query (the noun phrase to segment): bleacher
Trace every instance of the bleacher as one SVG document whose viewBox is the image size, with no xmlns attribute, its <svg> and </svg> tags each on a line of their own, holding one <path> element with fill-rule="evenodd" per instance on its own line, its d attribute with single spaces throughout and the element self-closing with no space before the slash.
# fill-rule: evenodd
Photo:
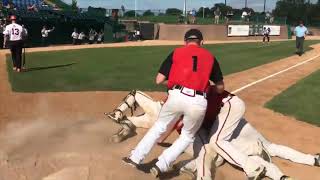
<svg viewBox="0 0 320 180">
<path fill-rule="evenodd" d="M 13 0 L 14 5 L 18 8 L 20 9 L 21 8 L 25 8 L 30 5 L 35 5 L 37 7 L 41 7 L 42 3 L 42 0 Z"/>
</svg>

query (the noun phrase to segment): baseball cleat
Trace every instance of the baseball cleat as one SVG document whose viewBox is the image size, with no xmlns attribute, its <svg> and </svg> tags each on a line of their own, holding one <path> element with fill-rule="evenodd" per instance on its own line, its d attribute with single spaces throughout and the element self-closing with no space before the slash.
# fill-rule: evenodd
<svg viewBox="0 0 320 180">
<path fill-rule="evenodd" d="M 280 180 L 295 180 L 293 178 L 285 175 L 281 177 Z"/>
<path fill-rule="evenodd" d="M 254 175 L 256 176 L 248 177 L 248 180 L 262 180 L 265 176 L 266 172 L 266 168 L 264 167 L 258 167 L 255 171 L 256 174 Z"/>
<path fill-rule="evenodd" d="M 260 146 L 261 150 L 260 155 L 258 155 L 266 161 L 270 163 L 272 162 L 271 156 L 270 155 L 266 149 L 263 144 L 259 139 L 258 142 L 258 146 Z"/>
<path fill-rule="evenodd" d="M 195 180 L 196 178 L 195 172 L 188 168 L 184 167 L 183 166 L 180 170 L 181 175 L 182 174 L 186 174 L 189 178 L 190 177 L 191 180 Z"/>
<path fill-rule="evenodd" d="M 120 110 L 116 109 L 112 112 L 108 113 L 103 113 L 115 122 L 118 123 L 122 122 L 121 121 L 121 117 L 123 116 L 123 112 Z M 117 116 L 116 112 L 119 112 L 120 114 L 117 118 Z"/>
<path fill-rule="evenodd" d="M 314 165 L 318 167 L 320 167 L 320 153 L 316 154 L 315 160 L 315 164 Z"/>
<path fill-rule="evenodd" d="M 159 178 L 159 177 L 161 173 L 160 169 L 155 165 L 155 166 L 150 169 L 150 173 L 151 173 L 153 177 L 158 178 Z"/>
<path fill-rule="evenodd" d="M 138 166 L 138 164 L 134 162 L 128 157 L 124 157 L 123 159 L 122 157 L 122 161 L 126 164 L 135 168 L 139 167 Z"/>
</svg>

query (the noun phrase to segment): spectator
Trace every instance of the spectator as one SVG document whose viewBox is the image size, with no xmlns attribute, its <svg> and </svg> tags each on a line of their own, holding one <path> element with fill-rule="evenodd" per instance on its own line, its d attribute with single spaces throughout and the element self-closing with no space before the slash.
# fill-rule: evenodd
<svg viewBox="0 0 320 180">
<path fill-rule="evenodd" d="M 78 37 L 79 44 L 82 45 L 80 44 L 84 43 L 84 40 L 86 36 L 84 32 L 81 32 Z"/>
<path fill-rule="evenodd" d="M 190 20 L 191 24 L 195 24 L 196 20 L 196 10 L 193 8 L 190 12 L 191 18 L 191 22 Z"/>
<path fill-rule="evenodd" d="M 89 34 L 89 44 L 93 44 L 95 39 L 97 35 L 97 33 L 94 29 L 90 29 Z"/>
<path fill-rule="evenodd" d="M 300 21 L 298 26 L 295 28 L 294 32 L 296 36 L 296 53 L 300 56 L 302 55 L 304 51 L 303 47 L 304 45 L 305 36 L 307 35 L 308 31 L 308 30 L 304 25 L 303 21 Z"/>
<path fill-rule="evenodd" d="M 221 14 L 220 8 L 219 7 L 215 9 L 217 10 L 214 11 L 214 22 L 215 24 L 219 24 L 219 21 Z"/>
<path fill-rule="evenodd" d="M 270 24 L 273 24 L 274 20 L 274 16 L 271 16 L 269 22 L 270 20 Z"/>
<path fill-rule="evenodd" d="M 104 34 L 103 30 L 100 30 L 100 31 L 97 36 L 97 43 L 100 44 L 103 42 Z"/>
<path fill-rule="evenodd" d="M 73 46 L 74 45 L 78 44 L 78 38 L 79 34 L 76 28 L 74 28 L 74 30 L 72 34 L 71 33 L 72 41 Z"/>
<path fill-rule="evenodd" d="M 140 41 L 141 39 L 141 34 L 139 29 L 136 29 L 135 32 L 134 36 L 135 40 Z"/>
<path fill-rule="evenodd" d="M 246 21 L 248 14 L 245 10 L 244 10 L 241 17 L 244 22 L 246 22 Z"/>
<path fill-rule="evenodd" d="M 265 19 L 265 23 L 269 23 L 270 21 L 271 16 L 270 12 L 266 12 Z"/>
<path fill-rule="evenodd" d="M 232 10 L 230 11 L 228 11 L 226 16 L 227 20 L 226 23 L 228 24 L 230 20 L 231 20 L 234 15 Z"/>
<path fill-rule="evenodd" d="M 31 5 L 33 4 L 29 4 L 27 7 L 28 12 L 29 11 L 33 11 L 38 12 L 38 10 L 35 4 Z"/>
<path fill-rule="evenodd" d="M 47 29 L 47 26 L 43 26 L 42 30 L 41 31 L 42 41 L 42 45 L 43 47 L 48 46 L 48 42 L 49 34 L 50 32 L 54 31 L 55 27 L 54 27 L 51 29 Z"/>
</svg>

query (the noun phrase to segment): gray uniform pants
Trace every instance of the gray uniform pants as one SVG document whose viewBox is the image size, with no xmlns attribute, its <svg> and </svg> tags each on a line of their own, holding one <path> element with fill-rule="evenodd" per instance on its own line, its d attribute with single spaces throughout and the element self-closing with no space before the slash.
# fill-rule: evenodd
<svg viewBox="0 0 320 180">
<path fill-rule="evenodd" d="M 297 53 L 302 54 L 304 50 L 303 49 L 304 39 L 306 38 L 302 37 L 296 37 L 296 43 Z"/>
</svg>

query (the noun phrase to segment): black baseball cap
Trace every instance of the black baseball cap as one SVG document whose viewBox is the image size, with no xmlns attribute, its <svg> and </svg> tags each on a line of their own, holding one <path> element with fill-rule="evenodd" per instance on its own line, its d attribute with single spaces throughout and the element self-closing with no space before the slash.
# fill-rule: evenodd
<svg viewBox="0 0 320 180">
<path fill-rule="evenodd" d="M 202 41 L 203 40 L 203 36 L 200 30 L 196 29 L 192 29 L 188 30 L 185 34 L 184 38 L 185 40 L 194 39 L 198 39 Z"/>
</svg>

